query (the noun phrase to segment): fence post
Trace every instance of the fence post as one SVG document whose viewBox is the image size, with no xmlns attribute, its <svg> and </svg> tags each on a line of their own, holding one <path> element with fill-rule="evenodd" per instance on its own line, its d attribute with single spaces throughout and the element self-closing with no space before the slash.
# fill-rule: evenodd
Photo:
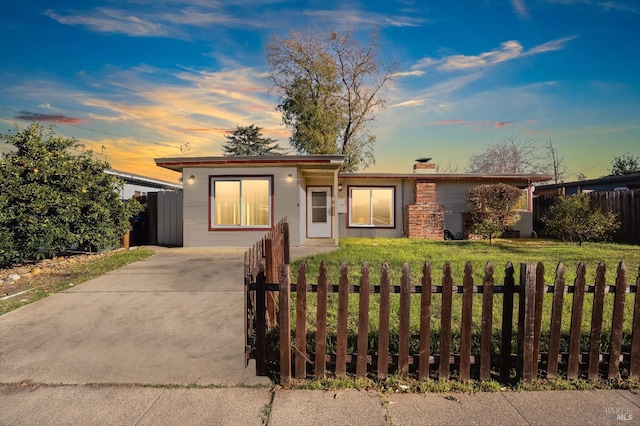
<svg viewBox="0 0 640 426">
<path fill-rule="evenodd" d="M 267 376 L 266 361 L 266 331 L 267 327 L 266 320 L 266 277 L 264 271 L 261 271 L 256 278 L 256 290 L 255 294 L 256 298 L 256 316 L 255 320 L 256 328 L 255 354 L 256 358 L 256 375 L 261 376 Z"/>
<path fill-rule="evenodd" d="M 319 269 L 317 297 L 316 330 L 316 344 L 315 367 L 315 377 L 320 378 L 324 377 L 326 368 L 326 347 L 327 325 L 327 303 L 328 299 L 327 295 L 328 291 L 327 274 L 327 268 L 324 261 L 322 261 Z"/>
<path fill-rule="evenodd" d="M 586 268 L 584 263 L 580 262 L 578 266 L 576 279 L 575 279 L 573 291 L 571 320 L 569 342 L 569 349 L 567 369 L 567 379 L 574 380 L 578 378 L 579 370 L 579 364 L 581 357 L 580 351 L 581 339 L 581 328 L 583 312 L 584 296 L 586 282 L 585 279 Z"/>
<path fill-rule="evenodd" d="M 272 238 L 266 238 L 264 241 L 264 248 L 265 266 L 266 280 L 270 283 L 276 283 L 278 278 L 278 267 L 275 261 L 275 256 Z M 275 296 L 274 292 L 266 292 L 267 320 L 267 324 L 269 328 L 273 328 L 277 326 L 276 313 Z"/>
<path fill-rule="evenodd" d="M 639 267 L 635 285 L 634 310 L 633 318 L 630 357 L 630 368 L 629 373 L 631 377 L 640 378 L 640 267 Z"/>
<path fill-rule="evenodd" d="M 409 264 L 405 261 L 402 268 L 402 274 L 400 290 L 399 332 L 398 353 L 398 374 L 402 377 L 406 377 L 408 373 L 409 350 L 410 336 L 410 285 L 411 285 Z"/>
<path fill-rule="evenodd" d="M 512 333 L 513 335 L 513 298 L 515 282 L 514 281 L 514 269 L 512 263 L 508 262 L 506 266 L 503 293 L 503 308 L 500 361 L 500 376 L 503 381 L 509 379 L 511 367 Z"/>
<path fill-rule="evenodd" d="M 537 354 L 533 353 L 535 345 L 535 325 L 537 313 L 535 307 L 536 303 L 536 266 L 532 263 L 520 263 L 520 270 L 519 318 L 518 327 L 518 376 L 525 382 L 530 382 L 537 376 Z"/>
<path fill-rule="evenodd" d="M 358 330 L 357 345 L 357 353 L 356 376 L 358 377 L 365 378 L 367 373 L 368 333 L 368 327 L 369 321 L 368 317 L 369 311 L 369 288 L 370 284 L 369 279 L 369 264 L 365 261 L 362 267 L 361 274 L 359 296 Z"/>
<path fill-rule="evenodd" d="M 451 342 L 452 302 L 453 282 L 450 261 L 445 261 L 444 274 L 442 281 L 441 320 L 440 348 L 439 371 L 439 380 L 448 379 L 450 374 L 450 358 Z"/>
<path fill-rule="evenodd" d="M 348 304 L 349 294 L 348 290 L 349 284 L 347 263 L 343 262 L 341 266 L 341 273 L 339 281 L 338 308 L 336 354 L 336 376 L 346 376 L 347 341 L 348 311 Z"/>
<path fill-rule="evenodd" d="M 288 222 L 282 223 L 283 241 L 284 264 L 290 264 L 290 241 L 289 226 Z"/>
<path fill-rule="evenodd" d="M 485 269 L 485 276 L 483 282 L 482 293 L 483 291 L 482 310 L 481 341 L 480 342 L 480 380 L 491 380 L 491 343 L 493 320 L 494 279 L 493 276 L 494 270 L 491 262 L 487 262 Z"/>
<path fill-rule="evenodd" d="M 386 379 L 388 374 L 389 356 L 389 330 L 390 296 L 390 281 L 389 266 L 387 262 L 384 262 L 381 269 L 380 288 L 379 328 L 378 357 L 378 363 L 377 367 L 379 379 Z"/>
<path fill-rule="evenodd" d="M 624 262 L 620 262 L 616 282 L 613 316 L 611 334 L 610 352 L 608 374 L 608 379 L 615 379 L 620 377 L 619 364 L 619 358 L 621 353 L 621 349 L 623 329 L 624 311 L 626 287 L 626 267 Z"/>
<path fill-rule="evenodd" d="M 431 298 L 432 288 L 431 267 L 429 263 L 425 261 L 423 268 L 423 273 L 421 289 L 420 333 L 419 363 L 418 370 L 418 379 L 423 380 L 428 379 L 429 375 L 430 355 L 430 335 L 431 329 L 430 325 L 431 317 Z"/>
<path fill-rule="evenodd" d="M 306 379 L 307 358 L 306 343 L 306 316 L 307 296 L 306 263 L 302 262 L 299 267 L 298 272 L 298 277 L 296 285 L 296 339 L 295 346 L 296 350 L 295 357 L 295 375 L 296 379 Z"/>
<path fill-rule="evenodd" d="M 280 328 L 279 343 L 280 341 L 280 380 L 281 386 L 286 387 L 290 386 L 291 376 L 291 338 L 290 315 L 290 267 L 287 263 L 279 266 L 279 282 Z"/>
</svg>

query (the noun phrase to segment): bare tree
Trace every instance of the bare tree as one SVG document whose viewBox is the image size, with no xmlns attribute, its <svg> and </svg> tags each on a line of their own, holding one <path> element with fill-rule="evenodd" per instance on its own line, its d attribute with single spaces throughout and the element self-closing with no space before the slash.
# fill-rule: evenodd
<svg viewBox="0 0 640 426">
<path fill-rule="evenodd" d="M 536 139 L 530 139 L 522 140 L 517 137 L 512 135 L 504 139 L 502 142 L 488 146 L 485 150 L 472 155 L 466 168 L 466 172 L 491 175 L 508 174 L 540 173 L 544 171 L 544 158 L 541 154 Z"/>
<path fill-rule="evenodd" d="M 344 171 L 353 171 L 366 167 L 375 162 L 373 149 L 376 138 L 370 131 L 370 125 L 377 111 L 384 107 L 384 100 L 380 95 L 383 88 L 393 77 L 394 66 L 385 67 L 379 57 L 379 42 L 376 28 L 366 45 L 359 44 L 352 31 L 319 33 L 292 33 L 285 39 L 274 37 L 267 47 L 267 56 L 271 66 L 270 77 L 282 100 L 277 109 L 283 112 L 283 123 L 292 129 L 291 145 L 300 153 L 332 153 L 345 155 Z"/>
<path fill-rule="evenodd" d="M 556 184 L 563 180 L 568 174 L 568 169 L 564 161 L 564 156 L 559 152 L 557 148 L 553 143 L 552 139 L 549 136 L 548 142 L 545 147 L 547 152 L 548 161 L 548 165 L 551 169 L 551 173 Z"/>
</svg>

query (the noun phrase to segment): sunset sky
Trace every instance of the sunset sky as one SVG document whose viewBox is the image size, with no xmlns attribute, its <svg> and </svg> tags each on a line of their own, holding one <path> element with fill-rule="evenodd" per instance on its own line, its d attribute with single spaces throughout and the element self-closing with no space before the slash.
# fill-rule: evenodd
<svg viewBox="0 0 640 426">
<path fill-rule="evenodd" d="M 384 63 L 398 63 L 398 76 L 383 94 L 388 106 L 378 114 L 374 131 L 378 138 L 375 150 L 376 164 L 366 172 L 409 172 L 416 157 L 431 157 L 441 166 L 457 164 L 462 173 L 471 154 L 508 137 L 537 140 L 542 144 L 551 138 L 565 159 L 573 181 L 580 172 L 592 179 L 609 173 L 612 158 L 627 153 L 640 157 L 640 3 L 636 0 L 548 0 L 422 1 L 398 0 L 372 1 L 182 0 L 32 1 L 4 2 L 0 16 L 0 133 L 28 125 L 31 120 L 56 124 L 59 134 L 76 138 L 108 160 L 114 169 L 177 182 L 177 173 L 156 167 L 153 158 L 222 155 L 223 137 L 236 127 L 254 124 L 264 128 L 263 133 L 288 148 L 288 130 L 282 126 L 276 99 L 270 91 L 265 45 L 273 34 L 283 38 L 295 30 L 353 30 L 362 41 L 378 25 Z"/>
</svg>

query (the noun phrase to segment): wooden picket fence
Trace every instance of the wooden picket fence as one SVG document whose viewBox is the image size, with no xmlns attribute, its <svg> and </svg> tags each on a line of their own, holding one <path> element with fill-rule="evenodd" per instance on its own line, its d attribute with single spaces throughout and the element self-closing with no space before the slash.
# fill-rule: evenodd
<svg viewBox="0 0 640 426">
<path fill-rule="evenodd" d="M 305 378 L 311 373 L 316 377 L 323 377 L 331 368 L 338 377 L 353 371 L 358 378 L 373 374 L 382 379 L 388 377 L 390 365 L 399 376 L 416 375 L 419 380 L 433 377 L 450 378 L 452 366 L 456 367 L 458 380 L 498 378 L 503 381 L 509 380 L 511 371 L 515 367 L 517 379 L 530 381 L 538 377 L 556 378 L 560 365 L 569 380 L 583 376 L 591 380 L 599 379 L 601 370 L 606 379 L 620 378 L 622 364 L 626 375 L 640 377 L 640 297 L 634 297 L 633 320 L 630 352 L 622 353 L 624 309 L 628 293 L 636 293 L 640 282 L 640 274 L 635 285 L 626 285 L 626 264 L 620 263 L 614 285 L 606 285 L 604 264 L 599 264 L 594 285 L 586 285 L 584 263 L 578 266 L 574 286 L 565 285 L 563 263 L 558 265 L 553 286 L 544 283 L 544 264 L 520 264 L 519 285 L 515 285 L 514 268 L 510 262 L 506 267 L 503 285 L 494 285 L 493 266 L 488 262 L 481 285 L 474 285 L 471 263 L 466 264 L 462 285 L 454 285 L 450 264 L 446 262 L 441 286 L 432 284 L 431 264 L 424 263 L 420 286 L 410 282 L 409 264 L 403 266 L 400 285 L 391 285 L 388 264 L 383 264 L 379 286 L 370 284 L 368 263 L 363 264 L 358 285 L 349 282 L 347 265 L 343 262 L 338 285 L 328 284 L 326 265 L 321 263 L 317 284 L 308 284 L 305 263 L 299 266 L 297 283 L 291 283 L 289 264 L 279 266 L 278 285 L 267 283 L 264 291 L 279 289 L 279 353 L 270 358 L 279 364 L 281 385 L 286 386 L 291 382 L 293 368 L 295 378 Z M 357 343 L 355 353 L 347 353 L 348 300 L 351 294 L 358 294 L 359 303 Z M 327 297 L 329 293 L 338 293 L 337 324 L 331 328 L 336 330 L 336 353 L 327 353 Z M 317 293 L 315 353 L 307 353 L 308 334 L 306 327 L 308 293 Z M 495 294 L 502 294 L 502 327 L 500 353 L 492 353 L 491 346 Z M 410 354 L 410 309 L 412 297 L 420 297 L 419 351 Z M 594 293 L 588 353 L 581 353 L 582 322 L 585 293 Z M 432 299 L 434 294 L 440 294 L 440 332 L 439 353 L 430 353 Z M 573 294 L 568 352 L 560 352 L 562 313 L 565 293 Z M 371 294 L 379 294 L 378 334 L 378 348 L 369 348 L 369 300 Z M 539 353 L 542 324 L 542 309 L 545 293 L 552 293 L 548 353 Z M 609 319 L 611 337 L 608 353 L 601 353 L 605 293 L 614 293 L 613 317 Z M 455 294 L 462 298 L 459 354 L 452 353 L 452 300 Z M 399 295 L 398 353 L 390 354 L 390 298 Z M 472 353 L 472 316 L 473 298 L 482 297 L 481 325 L 479 353 Z M 295 292 L 295 334 L 292 345 L 291 292 Z M 514 337 L 514 298 L 518 298 L 517 333 Z M 512 353 L 512 340 L 517 337 L 517 353 Z M 471 366 L 476 366 L 473 376 Z"/>
<path fill-rule="evenodd" d="M 286 216 L 278 222 L 262 239 L 254 244 L 245 254 L 244 266 L 245 304 L 245 362 L 248 363 L 249 359 L 256 359 L 256 368 L 259 375 L 266 375 L 266 331 L 277 326 L 276 303 L 276 293 L 272 291 L 266 291 L 265 283 L 276 283 L 278 279 L 278 269 L 280 265 L 289 263 L 290 255 L 289 230 Z M 258 292 L 261 297 L 255 297 Z"/>
</svg>

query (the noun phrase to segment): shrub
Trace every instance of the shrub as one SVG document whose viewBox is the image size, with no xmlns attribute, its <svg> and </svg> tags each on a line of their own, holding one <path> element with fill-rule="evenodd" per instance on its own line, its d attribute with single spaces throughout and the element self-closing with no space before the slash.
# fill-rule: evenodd
<svg viewBox="0 0 640 426">
<path fill-rule="evenodd" d="M 519 215 L 513 211 L 518 200 L 522 195 L 520 190 L 513 186 L 500 183 L 498 184 L 488 184 L 476 186 L 470 190 L 468 200 L 469 207 L 474 221 L 474 225 L 471 230 L 472 233 L 477 234 L 489 239 L 490 243 L 493 237 L 501 234 L 506 229 L 514 225 L 519 219 Z"/>
<path fill-rule="evenodd" d="M 121 180 L 103 172 L 110 167 L 107 163 L 95 159 L 91 151 L 87 150 L 75 140 L 55 135 L 52 128 L 46 129 L 35 123 L 26 128 L 0 135 L 0 140 L 17 148 L 0 158 L 0 266 L 22 261 L 41 258 L 46 253 L 54 255 L 72 246 L 104 248 L 117 245 L 120 239 L 129 228 L 129 218 L 142 207 L 137 201 L 122 202 L 119 191 L 123 184 Z M 79 154 L 71 154 L 72 149 Z"/>
<path fill-rule="evenodd" d="M 604 213 L 600 210 L 596 208 L 591 208 L 588 195 L 582 194 L 577 194 L 567 197 L 559 197 L 554 205 L 550 207 L 549 214 L 543 218 L 546 232 L 550 235 L 562 239 L 563 241 L 578 242 L 580 246 L 585 241 L 607 240 L 620 226 L 615 213 Z"/>
</svg>

